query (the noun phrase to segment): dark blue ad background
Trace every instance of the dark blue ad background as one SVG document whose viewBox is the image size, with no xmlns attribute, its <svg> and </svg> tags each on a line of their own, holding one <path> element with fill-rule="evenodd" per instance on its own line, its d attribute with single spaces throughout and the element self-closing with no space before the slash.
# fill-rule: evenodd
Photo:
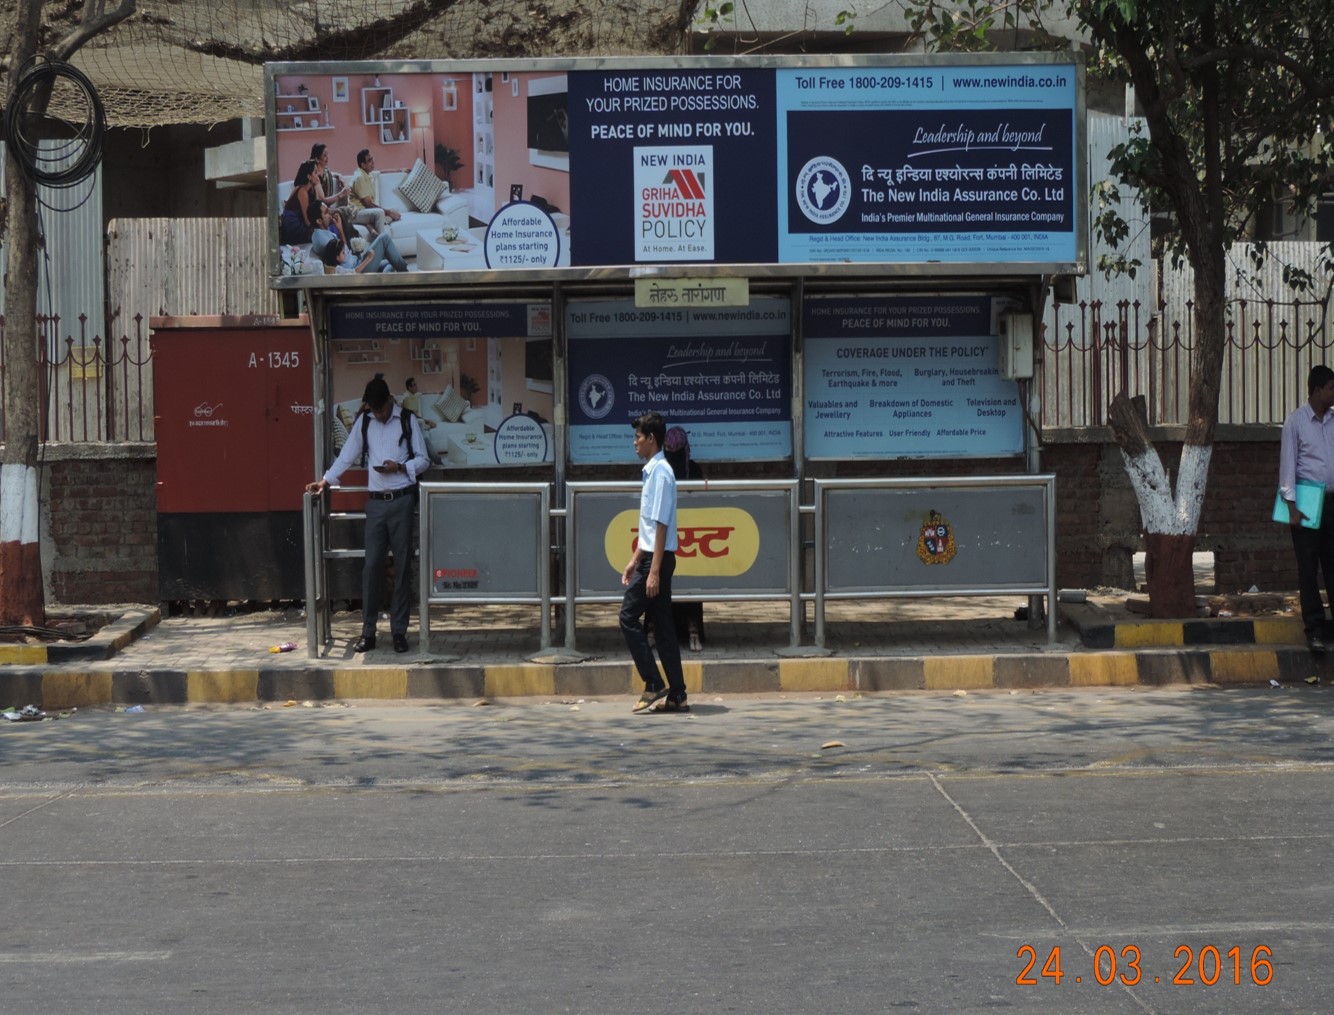
<svg viewBox="0 0 1334 1015">
<path fill-rule="evenodd" d="M 607 80 L 645 72 L 571 72 L 568 77 L 570 136 L 571 218 L 579 225 L 571 234 L 571 265 L 636 264 L 634 210 L 638 202 L 634 183 L 633 152 L 636 147 L 712 145 L 714 152 L 713 181 L 715 256 L 710 263 L 773 263 L 778 260 L 773 196 L 777 191 L 775 88 L 772 69 L 725 71 L 742 79 L 739 90 L 691 92 L 676 91 L 662 96 L 670 103 L 707 102 L 731 95 L 754 96 L 754 109 L 591 112 L 589 101 L 619 96 L 624 104 L 627 94 L 606 89 Z M 693 136 L 683 138 L 643 137 L 593 138 L 594 125 L 630 125 L 632 136 L 640 124 L 690 124 Z M 749 133 L 739 136 L 702 136 L 694 129 L 700 124 L 744 124 Z M 636 94 L 655 100 L 661 93 L 645 90 Z"/>
<path fill-rule="evenodd" d="M 789 179 L 784 183 L 790 233 L 814 233 L 1053 232 L 1074 231 L 1075 167 L 1071 164 L 1073 126 L 1071 110 L 935 110 L 795 111 L 787 113 Z M 800 211 L 795 192 L 797 176 L 808 161 L 818 156 L 833 157 L 843 165 L 852 181 L 851 203 L 839 220 L 823 225 L 811 221 Z M 935 180 L 928 182 L 898 182 L 890 189 L 880 179 L 868 184 L 862 180 L 863 165 L 875 170 L 981 168 L 1011 166 L 1052 165 L 1063 169 L 1061 180 L 991 180 Z M 1021 132 L 1045 127 L 1041 144 L 1050 151 L 1000 150 L 993 147 L 964 148 L 941 144 L 913 145 L 919 129 L 930 132 L 960 126 L 981 132 L 995 129 L 999 122 Z M 1027 223 L 923 221 L 864 223 L 862 213 L 888 210 L 901 214 L 920 211 L 951 212 L 1060 213 L 1060 220 Z M 1030 200 L 965 202 L 925 200 L 923 191 L 979 190 L 1033 191 L 1040 197 Z M 916 193 L 915 200 L 867 203 L 862 198 L 862 187 Z M 1042 199 L 1049 190 L 1062 190 L 1059 200 Z"/>
<path fill-rule="evenodd" d="M 641 412 L 658 411 L 672 424 L 684 425 L 733 422 L 756 423 L 791 420 L 791 368 L 786 340 L 778 336 L 727 335 L 716 336 L 705 333 L 685 336 L 614 337 L 570 339 L 568 355 L 571 391 L 568 406 L 570 425 L 629 425 Z M 673 364 L 667 352 L 672 346 L 709 346 L 720 351 L 736 343 L 766 346 L 767 356 L 740 364 L 718 357 L 714 364 L 704 360 Z M 584 378 L 597 373 L 611 382 L 614 408 L 605 418 L 590 418 L 581 405 L 576 391 Z M 778 376 L 775 382 L 694 383 L 689 379 L 697 375 L 725 376 L 762 371 Z M 678 383 L 659 386 L 658 379 L 665 376 Z M 643 400 L 631 401 L 631 392 L 645 396 Z M 741 417 L 733 409 L 744 406 L 747 414 Z"/>
</svg>

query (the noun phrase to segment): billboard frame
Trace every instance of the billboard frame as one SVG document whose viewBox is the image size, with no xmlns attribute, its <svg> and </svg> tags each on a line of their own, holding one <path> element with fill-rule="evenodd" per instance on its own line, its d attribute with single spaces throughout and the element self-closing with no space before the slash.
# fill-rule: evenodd
<svg viewBox="0 0 1334 1015">
<path fill-rule="evenodd" d="M 1076 51 L 1048 53 L 929 54 L 773 55 L 746 57 L 688 56 L 309 62 L 269 63 L 264 65 L 267 178 L 268 265 L 271 289 L 358 289 L 369 287 L 390 290 L 501 282 L 520 284 L 585 281 L 619 282 L 639 278 L 716 277 L 852 279 L 891 273 L 902 278 L 1083 275 L 1088 271 L 1089 220 L 1085 197 L 1089 189 L 1084 58 Z M 278 189 L 275 78 L 294 75 L 525 73 L 673 70 L 722 71 L 780 69 L 845 70 L 861 68 L 915 68 L 1065 67 L 1075 73 L 1072 138 L 1074 256 L 1073 261 L 894 261 L 755 263 L 677 262 L 631 263 L 541 268 L 476 269 L 372 275 L 282 275 L 276 210 Z"/>
</svg>

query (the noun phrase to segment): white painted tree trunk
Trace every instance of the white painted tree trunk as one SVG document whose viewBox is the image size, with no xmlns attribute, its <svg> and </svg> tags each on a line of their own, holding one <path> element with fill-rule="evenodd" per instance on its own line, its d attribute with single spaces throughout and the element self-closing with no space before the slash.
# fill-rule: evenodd
<svg viewBox="0 0 1334 1015">
<path fill-rule="evenodd" d="M 42 579 L 38 538 L 39 506 L 37 492 L 37 473 L 35 468 L 19 464 L 0 464 L 0 600 L 5 603 L 6 620 L 26 625 L 39 626 L 45 624 L 43 596 L 34 594 L 30 583 L 36 582 L 39 591 Z"/>
<path fill-rule="evenodd" d="M 1197 445 L 1185 444 L 1182 449 L 1175 492 L 1155 448 L 1151 447 L 1137 455 L 1123 454 L 1128 475 L 1140 506 L 1142 526 L 1146 533 L 1169 535 L 1194 535 L 1197 530 L 1206 488 L 1213 445 Z"/>
</svg>

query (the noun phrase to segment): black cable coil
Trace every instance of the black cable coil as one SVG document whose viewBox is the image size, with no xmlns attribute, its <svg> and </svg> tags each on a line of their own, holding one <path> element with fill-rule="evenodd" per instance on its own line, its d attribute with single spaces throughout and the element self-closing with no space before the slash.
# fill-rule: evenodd
<svg viewBox="0 0 1334 1015">
<path fill-rule="evenodd" d="M 106 122 L 104 106 L 92 81 L 81 71 L 65 61 L 42 59 L 25 66 L 10 94 L 5 111 L 4 138 L 9 150 L 24 176 L 35 183 L 54 188 L 67 188 L 77 185 L 93 174 L 102 159 Z M 82 124 L 59 118 L 74 131 L 59 144 L 43 149 L 37 137 L 29 137 L 25 130 L 29 122 L 30 104 L 35 96 L 50 95 L 63 78 L 81 93 L 84 116 Z"/>
</svg>

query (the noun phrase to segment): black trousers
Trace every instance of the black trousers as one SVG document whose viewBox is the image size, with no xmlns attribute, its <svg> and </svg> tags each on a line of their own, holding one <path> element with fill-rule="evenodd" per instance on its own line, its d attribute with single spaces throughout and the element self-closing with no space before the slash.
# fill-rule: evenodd
<svg viewBox="0 0 1334 1015">
<path fill-rule="evenodd" d="M 1327 493 L 1319 529 L 1309 529 L 1302 526 L 1290 527 L 1297 566 L 1301 611 L 1305 632 L 1308 638 L 1322 634 L 1326 616 L 1321 596 L 1320 580 L 1322 576 L 1331 603 L 1334 608 L 1334 496 Z"/>
<path fill-rule="evenodd" d="M 685 683 L 673 616 L 671 596 L 671 581 L 675 566 L 675 553 L 663 553 L 660 569 L 660 588 L 657 596 L 649 597 L 645 588 L 652 561 L 652 554 L 645 554 L 640 557 L 633 579 L 625 592 L 619 618 L 620 626 L 636 668 L 646 687 L 655 690 L 663 685 L 643 621 L 645 613 L 652 622 L 655 643 L 672 697 L 684 697 Z"/>
<path fill-rule="evenodd" d="M 363 620 L 362 635 L 375 636 L 380 602 L 380 589 L 383 582 L 388 555 L 392 553 L 395 563 L 393 597 L 391 608 L 391 633 L 407 635 L 413 591 L 408 578 L 411 567 L 411 545 L 417 496 L 411 494 L 388 501 L 368 498 L 365 523 L 365 559 L 363 571 Z"/>
</svg>

